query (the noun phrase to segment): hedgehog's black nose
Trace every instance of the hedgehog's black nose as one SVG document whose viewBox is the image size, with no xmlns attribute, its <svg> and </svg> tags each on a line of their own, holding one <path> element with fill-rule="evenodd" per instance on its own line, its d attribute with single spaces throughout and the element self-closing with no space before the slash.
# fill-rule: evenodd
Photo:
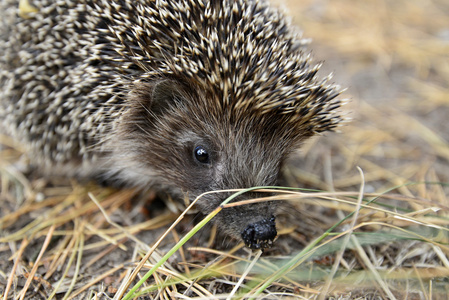
<svg viewBox="0 0 449 300">
<path fill-rule="evenodd" d="M 272 247 L 273 241 L 277 234 L 275 223 L 275 217 L 272 216 L 270 219 L 265 219 L 255 223 L 248 225 L 241 235 L 244 242 L 246 246 L 252 249 L 262 249 Z"/>
</svg>

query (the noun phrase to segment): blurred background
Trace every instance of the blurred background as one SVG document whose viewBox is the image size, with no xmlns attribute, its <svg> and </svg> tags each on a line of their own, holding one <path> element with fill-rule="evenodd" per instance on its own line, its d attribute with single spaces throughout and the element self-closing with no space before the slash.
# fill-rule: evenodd
<svg viewBox="0 0 449 300">
<path fill-rule="evenodd" d="M 316 61 L 324 61 L 321 76 L 333 72 L 335 82 L 347 88 L 344 96 L 352 101 L 345 108 L 352 121 L 342 128 L 340 134 L 326 134 L 326 137 L 313 140 L 302 149 L 301 154 L 305 158 L 301 167 L 296 172 L 304 182 L 327 190 L 354 188 L 361 180 L 355 166 L 360 166 L 364 172 L 368 190 L 382 192 L 391 187 L 410 181 L 432 181 L 449 182 L 449 1 L 441 0 L 369 0 L 365 1 L 349 0 L 275 0 L 276 4 L 285 9 L 302 31 L 304 38 L 312 38 L 310 48 Z M 448 205 L 447 198 L 439 187 L 428 189 L 416 186 L 416 193 L 438 193 Z M 408 194 L 407 188 L 403 187 L 402 192 Z"/>
</svg>

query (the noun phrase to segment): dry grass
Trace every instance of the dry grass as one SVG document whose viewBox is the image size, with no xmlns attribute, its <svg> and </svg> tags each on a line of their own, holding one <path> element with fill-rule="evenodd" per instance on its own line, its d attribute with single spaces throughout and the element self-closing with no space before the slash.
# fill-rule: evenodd
<svg viewBox="0 0 449 300">
<path fill-rule="evenodd" d="M 286 166 L 284 176 L 288 185 L 327 191 L 281 190 L 278 199 L 288 200 L 279 213 L 279 237 L 275 247 L 263 253 L 249 253 L 241 244 L 226 240 L 209 224 L 182 244 L 177 243 L 198 223 L 195 213 L 189 213 L 168 234 L 163 235 L 184 209 L 178 202 L 169 202 L 166 208 L 154 203 L 152 194 L 142 195 L 131 190 L 116 190 L 61 180 L 53 181 L 24 175 L 21 171 L 26 165 L 18 145 L 6 137 L 0 138 L 4 146 L 0 154 L 0 299 L 103 299 L 124 297 L 134 286 L 142 299 L 246 298 L 353 299 L 446 299 L 449 292 L 448 226 L 449 220 L 449 121 L 449 4 L 444 0 L 334 1 L 284 1 L 293 19 L 313 41 L 312 48 L 316 58 L 326 60 L 324 69 L 335 72 L 335 80 L 348 88 L 346 96 L 353 100 L 348 109 L 353 120 L 338 133 L 311 140 Z M 176 243 L 180 249 L 167 256 Z M 145 275 L 149 278 L 136 285 Z"/>
</svg>

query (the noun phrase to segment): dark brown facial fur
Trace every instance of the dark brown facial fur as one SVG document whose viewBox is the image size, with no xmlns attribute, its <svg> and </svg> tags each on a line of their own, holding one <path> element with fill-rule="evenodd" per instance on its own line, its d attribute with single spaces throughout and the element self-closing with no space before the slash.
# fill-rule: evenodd
<svg viewBox="0 0 449 300">
<path fill-rule="evenodd" d="M 174 79 L 162 79 L 147 83 L 139 83 L 130 100 L 132 104 L 120 123 L 118 143 L 122 151 L 130 153 L 129 160 L 138 161 L 140 166 L 156 173 L 162 184 L 179 188 L 193 199 L 206 191 L 274 185 L 277 179 L 282 160 L 290 149 L 288 141 L 284 141 L 275 136 L 276 130 L 268 128 L 264 131 L 257 130 L 260 125 L 251 119 L 243 119 L 233 123 L 231 118 L 215 115 L 213 111 L 198 109 L 204 102 L 202 93 Z M 223 231 L 235 237 L 242 237 L 248 246 L 255 249 L 269 247 L 276 236 L 276 231 L 274 219 L 275 208 L 273 202 L 264 202 L 256 204 L 240 206 L 223 210 L 216 218 L 216 222 Z M 209 213 L 221 204 L 230 194 L 217 193 L 204 196 L 199 200 L 198 205 L 204 213 Z M 255 193 L 249 193 L 238 200 L 255 197 Z"/>
</svg>

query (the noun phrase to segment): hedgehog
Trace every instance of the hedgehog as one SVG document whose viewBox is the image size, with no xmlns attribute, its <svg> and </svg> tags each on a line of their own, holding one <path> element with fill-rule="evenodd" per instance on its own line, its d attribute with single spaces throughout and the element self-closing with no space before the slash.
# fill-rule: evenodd
<svg viewBox="0 0 449 300">
<path fill-rule="evenodd" d="M 82 178 L 99 178 L 143 189 L 167 190 L 178 196 L 187 195 L 191 200 L 207 191 L 275 185 L 286 157 L 311 136 L 337 128 L 343 119 L 340 108 L 344 101 L 340 99 L 341 88 L 330 80 L 331 75 L 320 77 L 317 73 L 322 63 L 313 63 L 311 55 L 306 48 L 308 42 L 284 14 L 263 0 L 97 0 L 35 0 L 20 8 L 15 0 L 3 0 L 0 5 L 0 121 L 2 133 L 12 136 L 24 146 L 32 164 L 41 174 Z M 263 249 L 272 246 L 277 234 L 275 217 L 277 201 L 231 207 L 223 210 L 214 219 L 220 230 L 242 241 L 251 249 Z M 229 194 L 215 193 L 204 196 L 197 204 L 200 211 L 207 214 L 216 208 Z M 243 194 L 236 201 L 259 196 L 257 192 Z"/>
</svg>

